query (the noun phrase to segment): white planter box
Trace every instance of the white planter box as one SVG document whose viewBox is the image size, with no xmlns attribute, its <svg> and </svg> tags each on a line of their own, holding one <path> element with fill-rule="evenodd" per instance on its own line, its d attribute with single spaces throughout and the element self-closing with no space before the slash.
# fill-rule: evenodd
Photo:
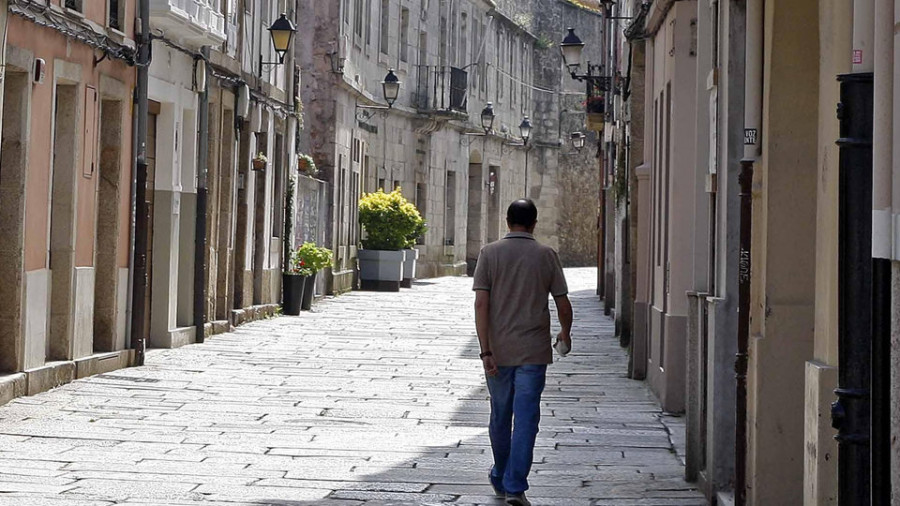
<svg viewBox="0 0 900 506">
<path fill-rule="evenodd" d="M 403 270 L 406 250 L 395 251 L 369 250 L 360 249 L 358 252 L 359 272 L 361 283 L 361 289 L 366 290 L 389 291 L 399 291 L 400 285 L 403 278 Z"/>
</svg>

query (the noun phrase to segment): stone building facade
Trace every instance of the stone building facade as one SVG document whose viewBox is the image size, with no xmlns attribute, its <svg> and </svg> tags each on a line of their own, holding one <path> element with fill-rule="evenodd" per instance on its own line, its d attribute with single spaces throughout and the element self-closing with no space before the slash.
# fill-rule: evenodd
<svg viewBox="0 0 900 506">
<path fill-rule="evenodd" d="M 172 347 L 187 344 L 261 314 L 273 313 L 281 299 L 280 282 L 282 269 L 286 187 L 291 174 L 296 172 L 295 135 L 297 121 L 292 90 L 295 82 L 294 55 L 289 51 L 282 64 L 275 53 L 267 29 L 283 13 L 293 21 L 298 14 L 289 1 L 203 1 L 196 4 L 197 12 L 184 13 L 180 2 L 167 0 L 152 3 L 151 24 L 156 33 L 150 75 L 148 149 L 152 156 L 148 189 L 151 203 L 147 330 L 151 347 Z M 251 160 L 261 154 L 268 160 L 264 170 L 253 170 Z"/>
<path fill-rule="evenodd" d="M 285 194 L 297 166 L 295 151 L 299 113 L 294 90 L 300 76 L 290 49 L 282 60 L 275 54 L 268 28 L 283 14 L 296 25 L 298 13 L 291 0 L 155 0 L 148 2 L 151 52 L 147 98 L 136 92 L 138 2 L 131 0 L 14 0 L 0 3 L 0 21 L 5 35 L 3 92 L 14 99 L 4 104 L 0 180 L 0 213 L 5 224 L 0 290 L 7 303 L 0 311 L 0 403 L 20 395 L 33 394 L 83 376 L 140 363 L 144 342 L 153 347 L 173 347 L 200 341 L 206 336 L 278 310 L 286 231 L 290 230 Z M 146 147 L 147 174 L 145 203 L 136 201 L 139 190 L 141 145 Z M 140 138 L 136 111 L 145 99 L 149 113 L 146 139 Z M 261 154 L 269 160 L 263 170 L 252 170 L 251 160 Z M 138 234 L 146 234 L 147 255 L 137 251 Z M 146 276 L 137 280 L 137 262 L 147 265 Z M 135 318 L 135 308 L 143 306 L 144 319 Z"/>
<path fill-rule="evenodd" d="M 594 30 L 596 15 L 563 1 L 536 1 L 527 5 L 506 5 L 484 0 L 349 0 L 340 2 L 301 2 L 301 9 L 312 14 L 313 26 L 297 38 L 297 51 L 305 78 L 299 91 L 304 104 L 305 127 L 301 135 L 301 149 L 314 157 L 327 187 L 326 207 L 322 215 L 301 217 L 300 221 L 324 221 L 324 244 L 335 247 L 336 263 L 329 280 L 328 292 L 342 292 L 354 287 L 356 247 L 360 239 L 355 206 L 361 194 L 399 186 L 425 217 L 429 227 L 419 246 L 419 277 L 466 273 L 472 268 L 482 246 L 502 237 L 507 203 L 526 195 L 536 200 L 541 212 L 537 237 L 558 249 L 569 265 L 591 264 L 595 249 L 596 161 L 589 149 L 578 153 L 568 144 L 569 134 L 582 128 L 583 89 L 563 81 L 559 53 L 550 41 L 562 33 L 566 22 L 580 23 Z M 399 99 L 389 109 L 385 107 L 380 83 L 392 68 L 402 83 Z M 480 114 L 489 101 L 496 116 L 492 130 L 484 134 Z M 519 125 L 527 115 L 535 129 L 526 146 L 520 138 Z"/>
<path fill-rule="evenodd" d="M 611 13 L 632 20 L 612 34 L 620 59 L 616 69 L 646 92 L 616 103 L 613 138 L 630 133 L 630 145 L 607 146 L 609 157 L 629 157 L 636 172 L 629 180 L 630 202 L 622 208 L 631 224 L 613 231 L 615 241 L 636 244 L 637 261 L 632 270 L 616 269 L 615 285 L 617 328 L 631 350 L 631 376 L 649 381 L 667 409 L 686 410 L 687 474 L 717 504 L 898 504 L 898 379 L 897 210 L 897 149 L 896 22 L 900 17 L 893 3 L 862 0 L 839 2 L 749 0 L 711 2 L 625 1 Z M 622 289 L 628 277 L 637 281 L 630 293 Z"/>
<path fill-rule="evenodd" d="M 79 377 L 128 364 L 127 325 L 131 155 L 131 104 L 134 81 L 134 2 L 52 0 L 43 4 L 14 0 L 0 4 L 0 22 L 3 26 L 4 95 L 11 98 L 4 103 L 0 181 L 0 212 L 3 224 L 1 297 L 4 301 L 0 323 L 0 403 L 16 395 L 37 393 Z"/>
</svg>

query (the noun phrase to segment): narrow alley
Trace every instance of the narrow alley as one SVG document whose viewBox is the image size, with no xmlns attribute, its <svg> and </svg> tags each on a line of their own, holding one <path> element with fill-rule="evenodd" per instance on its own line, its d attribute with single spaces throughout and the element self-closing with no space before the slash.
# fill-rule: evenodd
<svg viewBox="0 0 900 506">
<path fill-rule="evenodd" d="M 248 324 L 197 345 L 150 352 L 145 367 L 125 369 L 80 380 L 42 394 L 17 399 L 0 408 L 0 505 L 211 505 L 498 504 L 486 479 L 491 460 L 487 431 L 488 405 L 474 333 L 471 278 L 453 277 L 416 282 L 413 289 L 395 293 L 356 292 L 320 302 L 313 312 Z M 529 496 L 535 505 L 705 505 L 704 497 L 684 480 L 681 450 L 675 450 L 684 434 L 683 419 L 665 416 L 645 383 L 626 378 L 627 355 L 613 336 L 613 322 L 604 316 L 595 294 L 595 269 L 566 270 L 575 309 L 574 352 L 550 367 Z"/>
</svg>

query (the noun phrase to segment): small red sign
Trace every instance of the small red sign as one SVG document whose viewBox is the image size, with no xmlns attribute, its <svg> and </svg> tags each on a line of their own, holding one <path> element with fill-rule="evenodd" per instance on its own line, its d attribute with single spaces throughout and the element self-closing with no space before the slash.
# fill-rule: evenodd
<svg viewBox="0 0 900 506">
<path fill-rule="evenodd" d="M 863 62 L 863 52 L 864 51 L 856 49 L 858 50 L 853 50 L 853 54 L 852 61 L 853 64 L 862 64 Z"/>
</svg>

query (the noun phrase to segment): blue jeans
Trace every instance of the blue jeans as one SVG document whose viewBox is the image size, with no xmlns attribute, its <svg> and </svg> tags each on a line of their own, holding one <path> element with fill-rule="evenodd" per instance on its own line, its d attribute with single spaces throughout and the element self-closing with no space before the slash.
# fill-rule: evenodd
<svg viewBox="0 0 900 506">
<path fill-rule="evenodd" d="M 498 491 L 514 494 L 522 493 L 529 488 L 527 478 L 532 465 L 534 445 L 539 428 L 540 414 L 540 400 L 545 384 L 547 365 L 524 365 L 511 367 L 500 367 L 497 376 L 487 376 L 487 384 L 491 399 L 491 412 L 489 432 L 494 460 L 490 475 L 491 482 Z"/>
</svg>

